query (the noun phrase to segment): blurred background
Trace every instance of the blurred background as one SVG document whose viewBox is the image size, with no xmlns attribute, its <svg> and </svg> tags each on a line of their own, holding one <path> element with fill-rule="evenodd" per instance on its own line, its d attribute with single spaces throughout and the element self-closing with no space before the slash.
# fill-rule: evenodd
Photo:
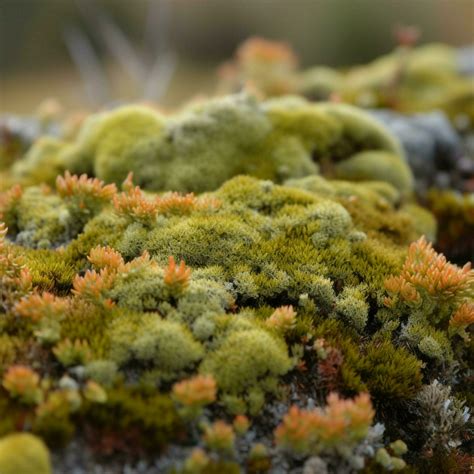
<svg viewBox="0 0 474 474">
<path fill-rule="evenodd" d="M 31 111 L 46 97 L 56 97 L 67 107 L 96 108 L 110 102 L 148 99 L 156 101 L 166 107 L 173 107 L 200 94 L 212 93 L 216 90 L 218 66 L 233 55 L 238 45 L 249 36 L 259 36 L 288 42 L 297 53 L 303 66 L 319 64 L 340 66 L 364 63 L 394 48 L 393 29 L 396 25 L 417 25 L 422 33 L 420 43 L 437 41 L 460 46 L 474 43 L 474 0 L 0 0 L 0 112 L 24 113 Z"/>
</svg>

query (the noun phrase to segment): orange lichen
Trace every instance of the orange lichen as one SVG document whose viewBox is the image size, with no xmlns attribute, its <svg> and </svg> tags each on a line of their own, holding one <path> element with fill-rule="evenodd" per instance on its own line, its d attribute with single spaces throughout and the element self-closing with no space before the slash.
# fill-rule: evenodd
<svg viewBox="0 0 474 474">
<path fill-rule="evenodd" d="M 105 268 L 117 270 L 121 269 L 124 265 L 124 260 L 120 253 L 110 247 L 97 246 L 90 250 L 88 260 L 94 267 L 100 270 Z"/>
<path fill-rule="evenodd" d="M 277 444 L 284 449 L 303 454 L 317 453 L 324 450 L 338 445 L 343 446 L 350 446 L 362 440 L 367 434 L 374 416 L 374 411 L 368 394 L 364 393 L 360 394 L 352 400 L 343 400 L 335 393 L 331 393 L 327 399 L 327 405 L 324 409 L 318 408 L 311 410 L 303 410 L 293 405 L 285 416 L 281 425 L 276 428 L 275 435 Z"/>
<path fill-rule="evenodd" d="M 119 214 L 127 216 L 134 220 L 137 220 L 148 223 L 156 218 L 158 211 L 158 204 L 156 199 L 152 200 L 147 199 L 139 187 L 137 186 L 131 188 L 126 191 L 114 196 L 113 202 L 115 209 Z"/>
<path fill-rule="evenodd" d="M 451 334 L 459 334 L 466 342 L 470 342 L 470 338 L 466 331 L 466 329 L 474 323 L 474 303 L 466 302 L 461 305 L 450 319 L 449 322 L 449 329 Z"/>
<path fill-rule="evenodd" d="M 250 422 L 248 418 L 244 415 L 238 415 L 234 418 L 233 422 L 233 426 L 235 431 L 238 435 L 242 435 L 246 433 L 248 430 L 250 426 Z"/>
<path fill-rule="evenodd" d="M 405 301 L 412 302 L 419 298 L 418 292 L 422 291 L 434 298 L 444 300 L 454 298 L 465 298 L 472 292 L 474 283 L 474 273 L 471 269 L 470 262 L 461 268 L 448 262 L 443 254 L 437 254 L 430 243 L 422 236 L 418 241 L 411 244 L 400 275 L 389 277 L 385 282 L 385 288 L 391 293 L 397 294 Z"/>
<path fill-rule="evenodd" d="M 19 399 L 25 403 L 32 404 L 40 402 L 42 393 L 39 385 L 40 383 L 40 378 L 38 374 L 28 367 L 20 365 L 15 365 L 8 368 L 3 378 L 3 386 L 11 396 Z"/>
<path fill-rule="evenodd" d="M 104 185 L 104 182 L 96 178 L 88 178 L 86 174 L 82 174 L 81 176 L 73 175 L 67 170 L 63 176 L 58 176 L 56 180 L 56 188 L 59 195 L 63 197 L 79 197 L 80 201 L 80 208 L 85 206 L 84 198 L 91 197 L 97 200 L 104 201 L 110 201 L 117 191 L 115 184 Z"/>
<path fill-rule="evenodd" d="M 276 329 L 283 331 L 287 331 L 293 327 L 296 321 L 296 313 L 293 308 L 290 304 L 289 306 L 282 306 L 276 309 L 272 314 L 265 322 L 268 327 Z"/>
<path fill-rule="evenodd" d="M 6 192 L 0 193 L 0 219 L 5 219 L 8 213 L 15 205 L 21 198 L 23 194 L 23 188 L 18 184 L 16 184 Z"/>
<path fill-rule="evenodd" d="M 5 237 L 7 233 L 7 228 L 3 222 L 0 222 L 0 307 L 9 308 L 14 305 L 16 301 L 30 291 L 32 286 L 32 278 L 29 269 L 24 264 L 23 259 L 12 252 L 10 247 L 5 241 Z"/>
<path fill-rule="evenodd" d="M 165 214 L 185 215 L 197 210 L 210 209 L 214 209 L 220 207 L 220 202 L 216 199 L 211 198 L 197 199 L 193 193 L 189 193 L 184 195 L 176 192 L 171 192 L 157 199 L 157 205 L 160 213 Z"/>
<path fill-rule="evenodd" d="M 253 61 L 269 63 L 283 63 L 288 65 L 292 68 L 296 67 L 298 63 L 298 59 L 295 53 L 287 43 L 267 40 L 259 37 L 253 37 L 246 40 L 239 48 L 237 52 L 237 57 L 240 62 L 253 62 Z"/>
<path fill-rule="evenodd" d="M 211 425 L 206 426 L 204 429 L 203 441 L 208 448 L 214 451 L 225 453 L 232 452 L 234 447 L 235 435 L 233 428 L 222 420 L 218 420 Z"/>
<path fill-rule="evenodd" d="M 59 318 L 66 313 L 69 306 L 69 303 L 67 299 L 58 297 L 45 291 L 42 295 L 36 294 L 32 294 L 24 297 L 14 305 L 14 312 L 20 316 L 31 320 L 37 322 L 46 317 Z"/>
<path fill-rule="evenodd" d="M 217 388 L 216 383 L 213 377 L 208 375 L 197 375 L 197 376 L 184 380 L 173 385 L 172 392 L 173 397 L 182 405 L 190 407 L 201 407 L 213 403 L 216 399 Z"/>
<path fill-rule="evenodd" d="M 106 268 L 99 271 L 91 270 L 86 271 L 85 276 L 76 275 L 73 281 L 73 294 L 93 303 L 98 303 L 109 307 L 113 305 L 112 301 L 104 298 L 103 294 L 105 290 L 109 289 L 112 285 L 115 275 Z"/>
<path fill-rule="evenodd" d="M 168 265 L 165 269 L 164 281 L 167 286 L 178 291 L 184 290 L 189 284 L 191 273 L 191 268 L 186 267 L 185 263 L 182 259 L 178 267 L 173 256 L 170 256 Z"/>
</svg>

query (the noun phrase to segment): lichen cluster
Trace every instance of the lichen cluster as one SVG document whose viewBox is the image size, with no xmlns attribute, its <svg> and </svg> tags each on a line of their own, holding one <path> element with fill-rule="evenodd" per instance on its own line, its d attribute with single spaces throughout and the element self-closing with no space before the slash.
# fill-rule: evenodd
<svg viewBox="0 0 474 474">
<path fill-rule="evenodd" d="M 356 107 L 334 103 L 313 104 L 294 96 L 260 102 L 245 93 L 190 106 L 175 115 L 164 115 L 146 106 L 129 106 L 92 115 L 67 139 L 42 138 L 4 171 L 4 189 L 0 199 L 0 472 L 28 473 L 19 457 L 38 473 L 51 473 L 49 445 L 55 466 L 65 466 L 61 453 L 76 449 L 93 457 L 95 463 L 150 462 L 156 472 L 190 473 L 381 472 L 396 470 L 421 473 L 465 465 L 469 451 L 472 353 L 474 274 L 469 265 L 457 267 L 432 248 L 437 226 L 433 216 L 413 201 L 413 177 L 398 141 L 380 124 Z"/>
</svg>

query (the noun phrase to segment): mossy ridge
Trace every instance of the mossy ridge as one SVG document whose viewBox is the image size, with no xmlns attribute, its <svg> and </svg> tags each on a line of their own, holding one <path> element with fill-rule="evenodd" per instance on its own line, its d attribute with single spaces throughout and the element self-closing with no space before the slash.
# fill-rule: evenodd
<svg viewBox="0 0 474 474">
<path fill-rule="evenodd" d="M 85 173 L 119 185 L 132 170 L 136 181 L 142 188 L 156 191 L 167 190 L 200 192 L 214 190 L 227 180 L 239 174 L 246 174 L 276 182 L 317 173 L 317 161 L 322 161 L 324 171 L 335 174 L 331 160 L 343 161 L 360 152 L 370 152 L 361 166 L 354 162 L 357 172 L 355 178 L 387 180 L 405 194 L 409 194 L 413 187 L 411 173 L 404 160 L 400 146 L 386 130 L 368 115 L 348 105 L 330 103 L 315 105 L 295 96 L 277 99 L 260 104 L 251 96 L 241 94 L 217 99 L 186 108 L 175 116 L 166 117 L 146 106 L 129 106 L 91 116 L 84 124 L 74 143 L 48 145 L 41 141 L 21 160 L 12 168 L 13 175 L 26 183 L 37 182 L 53 182 L 57 174 L 66 170 L 76 173 Z M 388 155 L 396 173 L 371 173 L 372 167 L 385 160 Z"/>
</svg>

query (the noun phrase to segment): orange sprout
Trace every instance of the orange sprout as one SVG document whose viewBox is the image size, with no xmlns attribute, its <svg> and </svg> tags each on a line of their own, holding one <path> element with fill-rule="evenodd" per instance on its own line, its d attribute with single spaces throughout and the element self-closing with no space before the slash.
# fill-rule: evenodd
<svg viewBox="0 0 474 474">
<path fill-rule="evenodd" d="M 408 255 L 404 263 L 401 274 L 397 277 L 390 277 L 385 281 L 385 286 L 388 291 L 399 295 L 405 301 L 415 301 L 418 297 L 417 292 L 422 290 L 434 298 L 444 300 L 454 298 L 465 298 L 472 294 L 474 283 L 474 274 L 469 263 L 462 268 L 448 262 L 443 254 L 437 254 L 430 243 L 422 236 L 418 241 L 411 244 L 408 251 Z"/>
<path fill-rule="evenodd" d="M 205 426 L 203 440 L 208 448 L 214 451 L 225 453 L 232 452 L 234 446 L 235 434 L 231 426 L 221 420 L 218 420 L 211 425 Z"/>
<path fill-rule="evenodd" d="M 80 207 L 85 207 L 84 198 L 90 197 L 100 201 L 110 201 L 117 191 L 115 184 L 104 185 L 104 182 L 96 178 L 88 178 L 86 174 L 82 174 L 81 176 L 71 175 L 69 171 L 66 171 L 64 177 L 58 176 L 56 180 L 56 188 L 59 195 L 63 197 L 80 197 Z"/>
<path fill-rule="evenodd" d="M 116 211 L 119 214 L 127 216 L 134 220 L 138 220 L 147 223 L 155 219 L 158 212 L 158 207 L 157 200 L 151 200 L 147 199 L 139 187 L 137 186 L 131 188 L 126 191 L 114 196 L 113 203 Z"/>
<path fill-rule="evenodd" d="M 56 296 L 45 291 L 42 295 L 36 294 L 32 294 L 24 297 L 14 305 L 14 312 L 20 316 L 31 320 L 37 322 L 44 318 L 52 317 L 53 318 L 59 318 L 64 315 L 68 308 L 68 300 Z"/>
<path fill-rule="evenodd" d="M 89 254 L 88 259 L 91 264 L 98 269 L 103 269 L 107 268 L 110 269 L 117 270 L 121 269 L 124 265 L 124 261 L 120 253 L 110 247 L 97 246 L 90 250 Z"/>
<path fill-rule="evenodd" d="M 76 275 L 73 281 L 73 293 L 78 296 L 94 303 L 100 303 L 110 307 L 113 303 L 109 300 L 102 297 L 105 290 L 109 289 L 112 285 L 115 274 L 104 267 L 99 273 L 93 270 L 87 270 L 84 276 Z"/>
<path fill-rule="evenodd" d="M 317 408 L 313 410 L 303 410 L 293 405 L 283 419 L 282 424 L 277 427 L 275 434 L 277 444 L 281 447 L 299 454 L 306 454 L 317 453 L 325 449 L 329 449 L 334 446 L 343 444 L 352 445 L 361 441 L 367 434 L 375 414 L 368 394 L 362 393 L 353 399 L 343 400 L 334 392 L 327 397 L 327 406 L 323 408 Z"/>
<path fill-rule="evenodd" d="M 248 418 L 244 415 L 238 415 L 234 418 L 233 422 L 233 426 L 235 431 L 238 435 L 242 435 L 246 433 L 248 430 L 250 426 L 250 422 Z"/>
<path fill-rule="evenodd" d="M 474 322 L 474 303 L 466 302 L 459 307 L 455 313 L 451 318 L 449 322 L 449 328 L 451 333 L 459 334 L 466 342 L 470 342 L 470 338 L 466 331 Z"/>
<path fill-rule="evenodd" d="M 296 317 L 296 313 L 293 308 L 290 304 L 289 306 L 282 306 L 276 309 L 272 314 L 265 322 L 268 327 L 286 331 L 290 329 L 294 326 Z"/>
<path fill-rule="evenodd" d="M 286 64 L 292 68 L 296 67 L 298 63 L 298 58 L 291 48 L 287 43 L 267 40 L 263 38 L 253 37 L 246 40 L 239 48 L 237 52 L 237 57 L 239 61 L 244 63 L 253 61 L 269 63 L 281 63 Z"/>
<path fill-rule="evenodd" d="M 174 384 L 172 390 L 173 397 L 180 403 L 185 406 L 192 407 L 201 407 L 213 403 L 216 399 L 217 388 L 216 383 L 213 377 L 208 375 L 198 375 L 191 378 Z"/>
<path fill-rule="evenodd" d="M 41 400 L 41 390 L 39 386 L 40 378 L 38 374 L 28 367 L 20 365 L 16 365 L 8 368 L 3 378 L 3 386 L 12 397 L 18 398 L 25 403 L 32 404 L 39 403 Z"/>
<path fill-rule="evenodd" d="M 185 289 L 189 284 L 190 277 L 191 273 L 191 268 L 186 267 L 185 263 L 182 259 L 178 268 L 177 266 L 174 257 L 170 255 L 168 265 L 165 269 L 164 281 L 167 286 L 176 290 L 181 291 Z"/>
<path fill-rule="evenodd" d="M 23 191 L 22 187 L 18 184 L 16 184 L 10 189 L 6 192 L 0 193 L 0 219 L 4 219 L 9 211 L 16 205 L 23 195 Z"/>
<path fill-rule="evenodd" d="M 196 210 L 210 209 L 219 207 L 220 203 L 217 199 L 209 198 L 199 199 L 195 197 L 193 193 L 189 193 L 185 195 L 180 194 L 176 192 L 171 192 L 161 197 L 157 198 L 157 204 L 160 213 L 167 214 L 183 215 L 188 214 Z"/>
</svg>

